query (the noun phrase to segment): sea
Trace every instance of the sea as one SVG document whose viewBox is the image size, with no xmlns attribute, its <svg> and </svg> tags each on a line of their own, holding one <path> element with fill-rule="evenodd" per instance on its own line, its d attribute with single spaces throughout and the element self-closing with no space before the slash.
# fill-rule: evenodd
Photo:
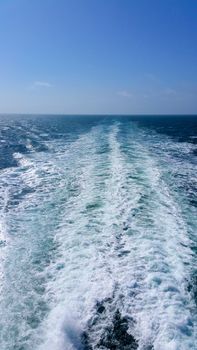
<svg viewBox="0 0 197 350">
<path fill-rule="evenodd" d="M 197 143 L 197 116 L 126 116 L 0 115 L 0 350 L 197 350 Z"/>
</svg>

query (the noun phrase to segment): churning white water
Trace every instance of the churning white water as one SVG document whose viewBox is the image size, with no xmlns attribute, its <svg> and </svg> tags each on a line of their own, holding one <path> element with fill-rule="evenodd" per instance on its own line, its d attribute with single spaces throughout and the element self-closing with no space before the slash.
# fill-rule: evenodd
<svg viewBox="0 0 197 350">
<path fill-rule="evenodd" d="M 1 288 L 0 325 L 0 350 L 79 350 L 86 349 L 193 350 L 197 349 L 196 312 L 192 281 L 195 264 L 194 247 L 196 225 L 195 208 L 191 207 L 179 184 L 179 176 L 175 181 L 177 173 L 195 180 L 195 165 L 188 161 L 187 153 L 191 151 L 192 145 L 186 142 L 179 143 L 167 136 L 139 127 L 133 122 L 123 122 L 114 120 L 109 123 L 100 123 L 80 133 L 73 139 L 61 137 L 49 137 L 47 132 L 40 134 L 39 128 L 28 130 L 26 142 L 28 152 L 15 151 L 12 156 L 18 165 L 2 171 L 0 175 L 1 202 L 0 227 L 1 251 L 0 284 Z M 38 150 L 35 142 L 41 142 L 44 149 Z"/>
</svg>

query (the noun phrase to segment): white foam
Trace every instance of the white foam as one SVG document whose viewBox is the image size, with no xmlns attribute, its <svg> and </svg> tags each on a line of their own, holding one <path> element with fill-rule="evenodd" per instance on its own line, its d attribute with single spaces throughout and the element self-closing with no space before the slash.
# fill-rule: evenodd
<svg viewBox="0 0 197 350">
<path fill-rule="evenodd" d="M 20 339 L 28 335 L 30 340 L 26 345 L 28 349 L 78 350 L 82 348 L 80 336 L 82 332 L 87 330 L 89 322 L 97 312 L 95 303 L 112 298 L 105 317 L 101 318 L 100 323 L 93 327 L 89 335 L 91 344 L 95 347 L 99 340 L 104 329 L 112 322 L 115 310 L 119 309 L 122 315 L 133 319 L 134 323 L 129 321 L 129 330 L 139 342 L 139 350 L 143 350 L 149 345 L 153 344 L 155 350 L 195 350 L 196 335 L 191 322 L 195 322 L 193 301 L 187 290 L 187 279 L 189 278 L 192 259 L 187 225 L 182 214 L 181 207 L 163 177 L 163 165 L 151 151 L 150 139 L 145 143 L 146 134 L 131 125 L 127 136 L 122 145 L 119 132 L 123 124 L 116 124 L 110 127 L 104 126 L 96 127 L 86 134 L 81 135 L 74 143 L 68 144 L 61 140 L 51 142 L 48 153 L 14 154 L 20 167 L 16 170 L 19 186 L 28 185 L 33 191 L 16 210 L 12 209 L 8 216 L 10 226 L 18 230 L 14 243 L 11 248 L 9 257 L 12 268 L 16 267 L 17 272 L 10 268 L 9 273 L 20 281 L 16 281 L 20 287 L 27 284 L 30 286 L 25 295 L 20 295 L 20 302 L 25 305 L 26 297 L 31 295 L 33 305 L 44 300 L 50 310 L 35 330 L 25 323 L 25 318 L 21 319 Z M 30 271 L 29 264 L 37 249 L 41 253 L 49 239 L 53 240 L 56 249 L 53 256 L 42 271 Z M 30 287 L 40 277 L 46 279 L 44 295 L 35 294 Z M 17 293 L 13 289 L 13 304 L 13 308 L 17 306 Z M 12 315 L 12 307 L 8 306 L 7 315 Z M 109 152 L 98 152 L 105 147 L 109 147 Z M 2 349 L 7 350 L 9 343 L 3 343 Z"/>
<path fill-rule="evenodd" d="M 90 134 L 86 142 L 86 156 L 78 165 L 81 171 L 78 181 L 82 192 L 75 203 L 72 198 L 66 213 L 67 223 L 63 224 L 61 229 L 56 238 L 61 244 L 62 253 L 61 260 L 65 261 L 65 266 L 57 276 L 55 284 L 57 289 L 53 290 L 54 286 L 50 286 L 53 295 L 58 295 L 57 303 L 49 317 L 47 325 L 48 330 L 46 340 L 52 332 L 54 321 L 54 312 L 58 316 L 58 309 L 64 310 L 63 314 L 68 314 L 68 305 L 72 305 L 81 323 L 81 329 L 86 329 L 87 321 L 91 319 L 96 301 L 112 296 L 115 287 L 114 312 L 118 307 L 123 314 L 130 316 L 135 320 L 136 324 L 134 328 L 132 323 L 130 330 L 139 341 L 139 350 L 144 349 L 149 344 L 154 344 L 155 350 L 176 349 L 194 349 L 195 336 L 188 336 L 192 331 L 191 310 L 193 306 L 189 295 L 186 290 L 186 280 L 189 274 L 186 264 L 190 259 L 189 239 L 185 225 L 178 208 L 161 177 L 159 167 L 145 148 L 139 143 L 131 143 L 130 147 L 135 159 L 129 162 L 121 152 L 118 140 L 118 124 L 112 128 L 109 137 L 109 144 L 111 149 L 108 160 L 94 155 L 94 139 L 90 141 Z M 99 190 L 104 203 L 102 210 L 96 212 L 96 218 L 100 225 L 94 223 L 94 228 L 88 232 L 88 225 L 92 219 L 83 213 L 87 204 L 95 201 L 95 197 L 99 196 L 96 185 L 95 170 L 98 162 L 103 162 L 102 170 L 108 173 L 107 180 Z M 143 214 L 132 215 L 133 210 L 139 209 L 140 196 L 148 196 L 148 202 Z M 105 320 L 100 325 L 100 329 L 90 336 L 94 345 L 98 340 L 109 320 Z M 120 235 L 125 223 L 130 226 L 129 235 L 125 235 L 117 239 L 116 236 Z M 135 180 L 128 180 L 129 175 L 136 175 Z M 57 325 L 57 329 L 61 329 L 61 321 Z M 72 346 L 65 340 L 64 346 Z M 47 349 L 46 341 L 41 348 Z M 60 339 L 57 331 L 55 338 Z M 93 135 L 98 141 L 98 135 Z M 83 169 L 82 164 L 88 164 Z M 123 305 L 120 300 L 122 294 Z"/>
<path fill-rule="evenodd" d="M 142 194 L 147 193 L 150 197 L 144 212 L 132 218 L 131 225 L 132 234 L 131 239 L 125 240 L 125 249 L 131 249 L 131 254 L 126 258 L 123 270 L 119 270 L 121 282 L 121 290 L 123 294 L 131 295 L 134 291 L 134 298 L 126 297 L 124 307 L 125 313 L 131 315 L 136 320 L 135 335 L 139 340 L 139 349 L 143 349 L 149 344 L 153 343 L 156 350 L 167 349 L 188 349 L 195 348 L 195 332 L 192 339 L 189 332 L 192 332 L 191 311 L 194 307 L 189 294 L 186 290 L 188 277 L 190 272 L 186 266 L 191 260 L 190 241 L 188 237 L 188 232 L 180 211 L 169 192 L 166 184 L 162 181 L 159 169 L 156 163 L 148 152 L 148 151 L 139 144 L 134 148 L 138 156 L 137 164 L 133 164 L 132 159 L 129 173 L 132 174 L 135 167 L 140 169 L 142 180 L 144 183 L 138 191 Z M 113 140 L 114 159 L 116 163 L 115 174 L 117 185 L 126 184 L 126 178 L 123 174 L 122 182 L 119 174 L 125 172 L 125 166 L 129 171 L 129 165 L 123 163 L 121 154 L 115 138 Z M 135 190 L 136 184 L 131 183 L 127 189 L 131 196 L 128 202 L 130 208 L 132 208 L 133 194 L 133 188 Z M 131 288 L 129 288 L 129 278 L 131 281 Z M 124 198 L 122 198 L 120 203 L 124 203 Z M 132 288 L 136 284 L 136 291 Z M 124 286 L 124 277 L 127 281 Z M 142 216 L 148 214 L 148 218 Z M 123 190 L 121 195 L 125 196 Z M 133 197 L 136 198 L 135 191 Z M 136 202 L 134 207 L 137 208 Z"/>
</svg>

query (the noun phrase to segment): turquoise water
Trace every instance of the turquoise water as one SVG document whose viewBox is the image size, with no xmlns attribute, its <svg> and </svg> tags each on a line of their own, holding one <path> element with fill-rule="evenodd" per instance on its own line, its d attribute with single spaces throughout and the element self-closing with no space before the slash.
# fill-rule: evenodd
<svg viewBox="0 0 197 350">
<path fill-rule="evenodd" d="M 1 138 L 0 151 L 0 305 L 0 350 L 89 350 L 94 349 L 185 350 L 197 348 L 196 271 L 196 229 L 197 225 L 196 206 L 196 166 L 197 118 L 188 116 L 184 117 L 65 117 L 61 116 L 25 117 L 1 116 L 0 121 Z"/>
</svg>

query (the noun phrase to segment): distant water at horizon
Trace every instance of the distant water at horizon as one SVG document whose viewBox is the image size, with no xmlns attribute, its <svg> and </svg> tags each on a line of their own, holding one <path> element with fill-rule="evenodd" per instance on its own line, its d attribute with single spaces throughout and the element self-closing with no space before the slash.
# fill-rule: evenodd
<svg viewBox="0 0 197 350">
<path fill-rule="evenodd" d="M 32 116 L 0 115 L 0 350 L 7 350 L 193 350 L 197 349 L 197 180 L 197 116 Z"/>
</svg>

